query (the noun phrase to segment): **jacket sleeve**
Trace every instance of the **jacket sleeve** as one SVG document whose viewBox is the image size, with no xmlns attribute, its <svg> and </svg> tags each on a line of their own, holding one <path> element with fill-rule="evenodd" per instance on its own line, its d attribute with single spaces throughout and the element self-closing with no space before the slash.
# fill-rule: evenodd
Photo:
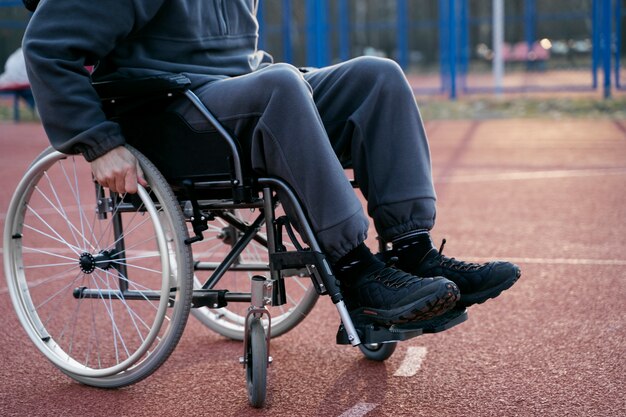
<svg viewBox="0 0 626 417">
<path fill-rule="evenodd" d="M 114 49 L 116 44 L 147 23 L 157 12 L 164 0 L 42 0 L 30 21 L 23 40 L 23 47 L 29 79 L 44 128 L 53 147 L 61 152 L 71 154 L 82 153 L 87 160 L 91 161 L 125 142 L 119 125 L 106 119 L 98 96 L 91 84 L 90 74 L 84 66 L 96 62 Z"/>
</svg>

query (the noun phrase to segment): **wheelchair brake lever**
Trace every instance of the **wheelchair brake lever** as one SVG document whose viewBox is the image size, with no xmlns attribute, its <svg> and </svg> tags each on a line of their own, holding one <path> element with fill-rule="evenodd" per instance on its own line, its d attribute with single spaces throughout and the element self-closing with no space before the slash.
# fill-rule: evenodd
<svg viewBox="0 0 626 417">
<path fill-rule="evenodd" d="M 185 239 L 185 244 L 189 245 L 198 241 L 202 241 L 204 237 L 202 232 L 208 229 L 208 223 L 209 218 L 200 210 L 196 196 L 194 184 L 191 180 L 184 180 L 182 184 L 186 191 L 192 206 L 192 216 L 190 218 L 195 236 Z"/>
</svg>

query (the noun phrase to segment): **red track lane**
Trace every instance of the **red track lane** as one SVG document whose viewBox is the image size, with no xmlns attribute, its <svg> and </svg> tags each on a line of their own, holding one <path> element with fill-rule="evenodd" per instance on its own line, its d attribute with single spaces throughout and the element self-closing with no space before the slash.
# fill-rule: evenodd
<svg viewBox="0 0 626 417">
<path fill-rule="evenodd" d="M 4 279 L 0 283 L 0 385 L 0 416 L 484 416 L 626 416 L 626 309 L 626 138 L 625 121 L 597 120 L 519 120 L 441 121 L 428 123 L 439 203 L 438 224 L 433 233 L 436 240 L 447 238 L 445 254 L 468 260 L 498 258 L 512 259 L 524 269 L 520 281 L 497 299 L 471 308 L 468 322 L 441 334 L 422 336 L 400 344 L 392 357 L 383 363 L 370 362 L 355 348 L 334 345 L 338 317 L 329 299 L 322 298 L 310 317 L 289 333 L 272 341 L 271 353 L 275 361 L 269 369 L 267 407 L 259 411 L 247 405 L 244 371 L 238 362 L 243 346 L 216 335 L 191 318 L 181 341 L 172 356 L 154 375 L 135 385 L 119 390 L 103 390 L 82 386 L 63 375 L 32 346 L 14 314 Z M 3 224 L 11 193 L 28 164 L 47 144 L 40 125 L 0 123 L 0 218 Z M 413 363 L 407 355 L 415 350 L 424 353 L 419 370 L 414 366 L 411 376 L 394 375 Z"/>
</svg>

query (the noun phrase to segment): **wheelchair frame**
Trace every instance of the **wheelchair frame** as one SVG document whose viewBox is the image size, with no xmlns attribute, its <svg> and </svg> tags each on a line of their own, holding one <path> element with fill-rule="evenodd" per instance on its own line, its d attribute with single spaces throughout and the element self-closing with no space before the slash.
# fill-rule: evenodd
<svg viewBox="0 0 626 417">
<path fill-rule="evenodd" d="M 136 300 L 158 301 L 154 321 L 147 336 L 140 335 L 139 348 L 127 359 L 104 369 L 92 369 L 87 359 L 80 365 L 72 356 L 72 348 L 63 350 L 46 330 L 49 319 L 39 318 L 37 301 L 31 298 L 32 288 L 26 277 L 28 266 L 23 264 L 26 208 L 37 193 L 37 182 L 49 177 L 46 170 L 65 157 L 49 149 L 35 161 L 20 184 L 11 202 L 4 233 L 5 271 L 12 299 L 22 325 L 40 350 L 63 372 L 82 383 L 109 388 L 132 384 L 148 376 L 164 362 L 180 339 L 190 308 L 222 309 L 230 303 L 240 302 L 249 304 L 242 326 L 243 332 L 237 329 L 222 334 L 243 341 L 243 355 L 239 360 L 246 370 L 249 403 L 260 408 L 265 402 L 267 367 L 270 362 L 270 338 L 293 328 L 305 315 L 287 323 L 273 335 L 271 313 L 265 306 L 281 306 L 287 299 L 283 275 L 296 271 L 311 278 L 315 294 L 304 301 L 306 313 L 312 308 L 317 295 L 329 295 L 342 321 L 337 336 L 337 343 L 358 346 L 368 359 L 386 360 L 395 350 L 396 342 L 424 334 L 443 331 L 467 319 L 466 310 L 454 310 L 432 320 L 417 324 L 386 327 L 365 323 L 353 323 L 330 266 L 319 246 L 303 210 L 290 186 L 280 179 L 264 177 L 254 179 L 253 185 L 244 177 L 237 142 L 191 90 L 189 80 L 179 74 L 142 79 L 117 81 L 94 84 L 103 102 L 111 106 L 129 97 L 171 97 L 184 95 L 212 126 L 227 145 L 231 164 L 230 180 L 184 182 L 185 201 L 176 196 L 156 167 L 136 150 L 129 146 L 146 172 L 150 190 L 139 187 L 138 197 L 122 196 L 113 193 L 107 198 L 103 188 L 95 184 L 98 205 L 96 211 L 98 218 L 106 218 L 110 213 L 113 220 L 115 255 L 108 250 L 78 251 L 79 274 L 86 275 L 101 271 L 109 275 L 112 268 L 120 278 L 118 289 L 76 287 L 71 290 L 75 300 L 118 300 L 124 303 Z M 127 266 L 117 261 L 115 254 L 126 253 L 124 240 L 126 236 L 121 218 L 122 214 L 133 211 L 150 213 L 162 265 L 160 290 L 128 289 L 134 284 L 128 277 Z M 191 245 L 202 240 L 208 225 L 217 215 L 237 231 L 230 253 L 219 263 L 194 262 L 193 271 L 209 270 L 213 273 L 206 282 L 192 289 L 193 273 L 190 269 Z M 238 268 L 248 271 L 269 272 L 269 278 L 258 275 L 252 276 L 250 292 L 232 292 L 214 287 L 225 274 Z M 248 244 L 255 240 L 268 249 L 268 264 L 238 265 L 237 261 Z M 300 227 L 299 234 L 309 247 L 303 248 L 285 217 L 276 218 L 277 193 L 290 202 Z M 196 192 L 207 189 L 229 190 L 233 197 L 228 200 L 200 200 Z M 255 208 L 262 211 L 251 224 L 240 221 L 229 210 Z M 296 249 L 285 250 L 283 231 Z M 185 221 L 191 224 L 194 236 L 189 237 Z M 257 234 L 266 225 L 266 238 Z M 163 331 L 164 322 L 175 329 Z M 173 309 L 170 317 L 163 311 Z M 140 320 L 129 313 L 133 322 Z M 157 359 L 142 359 L 151 355 Z M 134 366 L 142 370 L 133 373 Z"/>
</svg>

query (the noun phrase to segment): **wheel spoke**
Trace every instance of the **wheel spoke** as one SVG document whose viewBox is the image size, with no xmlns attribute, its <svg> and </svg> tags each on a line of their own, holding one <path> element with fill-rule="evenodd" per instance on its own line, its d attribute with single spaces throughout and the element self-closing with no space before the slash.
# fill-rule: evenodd
<svg viewBox="0 0 626 417">
<path fill-rule="evenodd" d="M 76 287 L 76 286 L 75 282 L 80 278 L 84 276 L 82 272 L 81 271 L 78 275 L 67 284 L 40 303 L 34 307 L 37 309 L 41 309 L 40 308 L 46 305 L 52 300 L 68 290 L 68 288 L 72 287 L 72 286 Z"/>
<path fill-rule="evenodd" d="M 60 167 L 63 172 L 68 188 L 71 192 L 77 204 L 80 223 L 80 236 L 82 237 L 84 246 L 87 247 L 88 240 L 85 238 L 84 229 L 84 224 L 83 222 L 84 218 L 80 195 L 79 191 L 78 180 L 78 176 L 76 172 L 76 161 L 74 157 L 71 157 L 71 163 L 73 168 L 74 176 L 74 181 L 71 180 L 70 177 L 65 168 L 65 164 L 61 160 L 59 163 Z M 91 247 L 92 251 L 96 248 Z"/>
<path fill-rule="evenodd" d="M 27 224 L 24 224 L 24 228 L 27 229 L 31 230 L 39 234 L 64 245 L 71 249 L 74 253 L 78 254 L 82 251 L 81 250 L 78 246 L 73 245 L 70 243 L 62 239 L 60 239 Z"/>
<path fill-rule="evenodd" d="M 128 313 L 129 316 L 138 335 L 142 343 L 145 339 L 138 327 L 135 318 L 139 319 L 141 323 L 149 332 L 150 326 L 144 322 L 135 311 L 129 305 L 121 292 L 114 292 L 115 296 L 124 307 Z M 95 274 L 96 276 L 106 287 L 111 288 L 109 284 L 110 273 L 105 274 L 107 277 L 106 282 L 101 278 L 99 274 Z"/>
<path fill-rule="evenodd" d="M 50 231 L 57 236 L 58 240 L 62 242 L 69 248 L 73 250 L 76 254 L 80 253 L 74 249 L 71 244 L 68 243 L 51 225 L 40 216 L 38 212 L 29 205 L 28 204 L 27 208 L 30 212 L 34 214 L 45 226 L 47 226 Z"/>
<path fill-rule="evenodd" d="M 83 242 L 83 247 L 86 247 L 85 243 L 87 242 L 86 238 L 69 220 L 69 218 L 60 201 L 56 193 L 55 188 L 52 184 L 47 172 L 45 176 L 48 179 L 49 187 L 51 190 L 57 201 L 57 204 L 53 203 L 38 186 L 34 188 L 44 200 L 45 199 L 55 212 L 60 215 L 61 219 L 62 219 L 72 235 L 76 247 L 80 247 L 79 239 L 76 235 L 76 232 L 82 238 Z"/>
</svg>

